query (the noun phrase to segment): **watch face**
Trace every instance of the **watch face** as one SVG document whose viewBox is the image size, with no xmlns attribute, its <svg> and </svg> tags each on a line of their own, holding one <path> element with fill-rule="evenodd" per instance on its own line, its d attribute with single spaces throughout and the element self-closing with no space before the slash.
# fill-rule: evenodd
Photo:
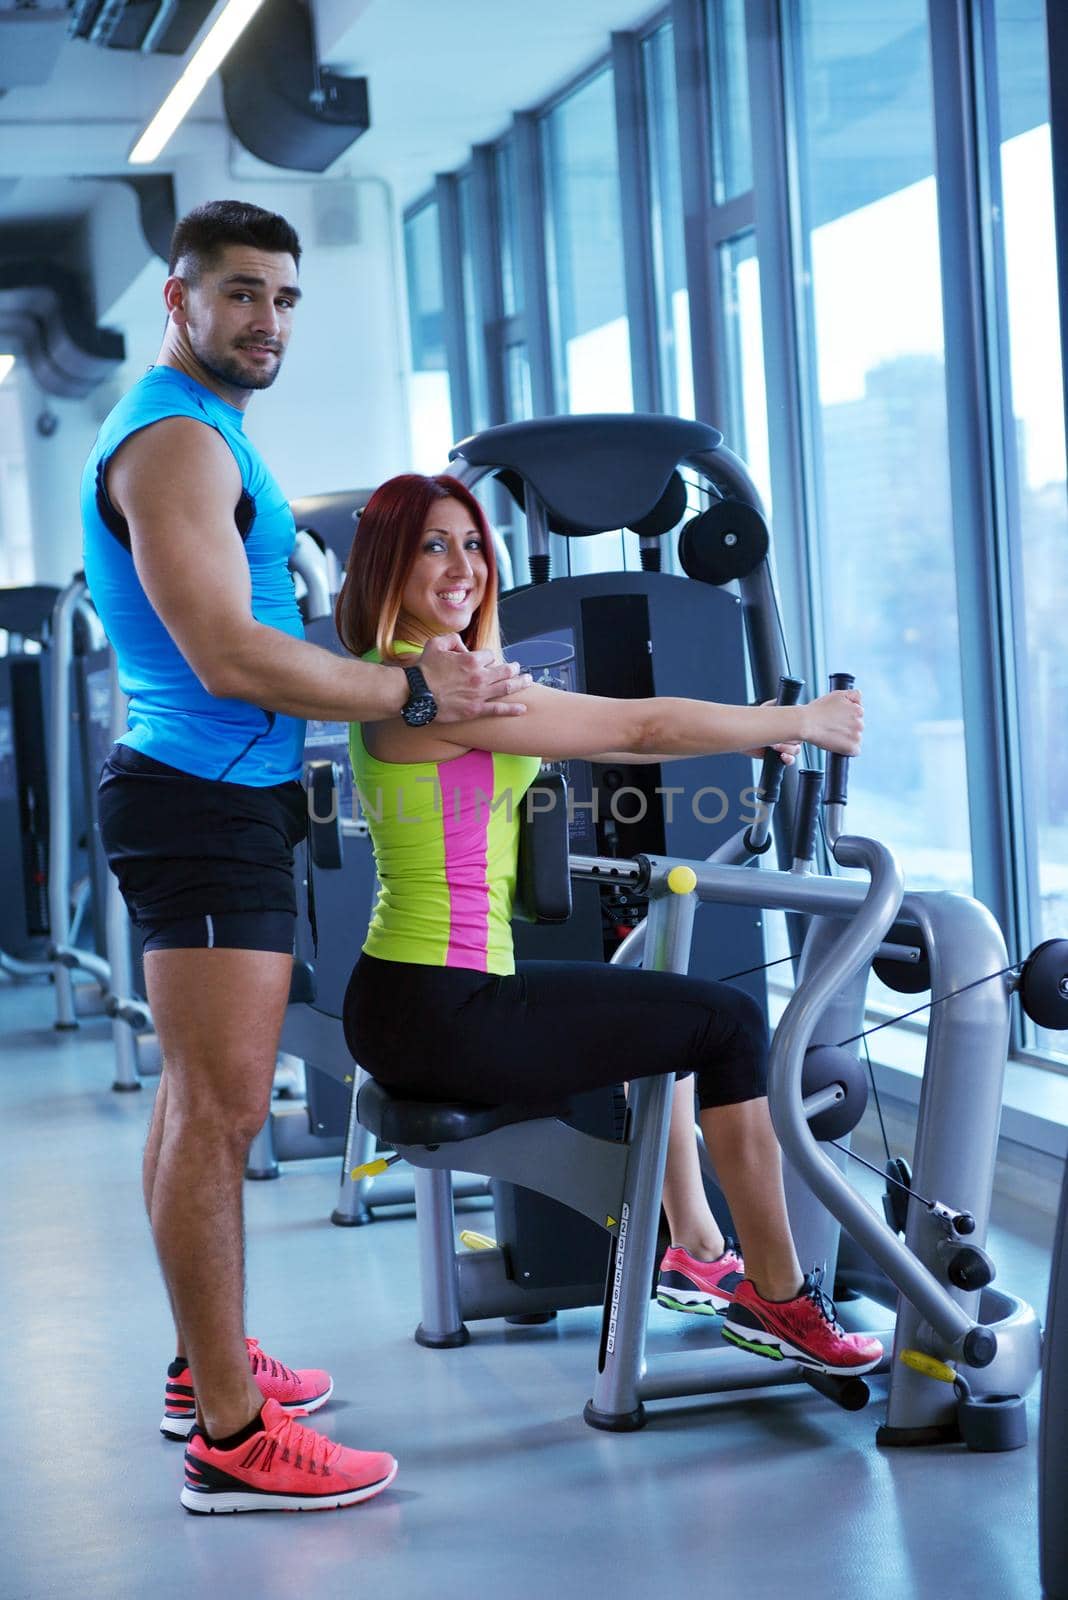
<svg viewBox="0 0 1068 1600">
<path fill-rule="evenodd" d="M 402 711 L 402 717 L 408 726 L 419 727 L 427 725 L 434 720 L 437 713 L 437 706 L 432 694 L 412 696 Z"/>
<path fill-rule="evenodd" d="M 407 665 L 404 669 L 411 693 L 408 700 L 402 710 L 402 718 L 408 726 L 415 727 L 425 726 L 433 721 L 437 713 L 437 704 L 419 667 Z"/>
</svg>

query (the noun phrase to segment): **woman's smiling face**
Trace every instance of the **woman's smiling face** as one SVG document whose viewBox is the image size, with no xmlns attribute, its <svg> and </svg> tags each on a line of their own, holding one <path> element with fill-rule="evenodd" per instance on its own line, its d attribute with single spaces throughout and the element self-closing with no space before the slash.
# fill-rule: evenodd
<svg viewBox="0 0 1068 1600">
<path fill-rule="evenodd" d="M 435 500 L 426 519 L 418 552 L 405 584 L 402 596 L 402 617 L 409 617 L 431 636 L 451 632 L 462 633 L 471 621 L 485 594 L 488 572 L 482 535 L 465 508 L 454 498 Z"/>
</svg>

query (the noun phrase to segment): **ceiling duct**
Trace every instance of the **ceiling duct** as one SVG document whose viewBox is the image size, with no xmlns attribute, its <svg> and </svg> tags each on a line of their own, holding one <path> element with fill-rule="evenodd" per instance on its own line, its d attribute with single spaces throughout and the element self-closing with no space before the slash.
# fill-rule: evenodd
<svg viewBox="0 0 1068 1600">
<path fill-rule="evenodd" d="M 154 253 L 165 262 L 169 262 L 170 242 L 177 219 L 173 176 L 169 174 L 146 174 L 134 176 L 122 175 L 118 180 L 129 186 L 137 196 L 141 229 L 145 242 Z"/>
<path fill-rule="evenodd" d="M 213 8 L 214 0 L 76 0 L 68 29 L 69 35 L 106 48 L 175 55 L 185 54 Z"/>
<path fill-rule="evenodd" d="M 98 327 L 88 313 L 82 280 L 67 268 L 45 260 L 0 260 L 0 343 L 16 345 L 43 391 L 58 397 L 83 398 L 125 360 L 125 342 L 119 333 Z"/>
<path fill-rule="evenodd" d="M 51 76 L 65 39 L 67 14 L 65 0 L 41 0 L 36 6 L 12 6 L 0 0 L 0 93 L 13 88 L 45 84 Z"/>
<path fill-rule="evenodd" d="M 342 76 L 319 66 L 310 14 L 301 0 L 266 0 L 221 67 L 225 112 L 234 134 L 254 156 L 275 166 L 304 171 L 324 172 L 370 125 L 367 78 Z"/>
</svg>

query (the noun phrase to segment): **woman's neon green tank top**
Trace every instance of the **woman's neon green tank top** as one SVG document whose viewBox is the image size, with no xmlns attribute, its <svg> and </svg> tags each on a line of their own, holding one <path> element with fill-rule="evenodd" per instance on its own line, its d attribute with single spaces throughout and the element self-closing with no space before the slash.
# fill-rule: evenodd
<svg viewBox="0 0 1068 1600">
<path fill-rule="evenodd" d="M 362 810 L 369 825 L 380 887 L 363 951 L 380 959 L 511 975 L 515 969 L 511 924 L 522 800 L 541 764 L 538 758 L 472 750 L 450 760 L 413 763 L 382 763 L 368 752 L 358 722 L 350 725 L 350 756 Z M 378 651 L 370 651 L 363 659 L 379 661 Z"/>
</svg>

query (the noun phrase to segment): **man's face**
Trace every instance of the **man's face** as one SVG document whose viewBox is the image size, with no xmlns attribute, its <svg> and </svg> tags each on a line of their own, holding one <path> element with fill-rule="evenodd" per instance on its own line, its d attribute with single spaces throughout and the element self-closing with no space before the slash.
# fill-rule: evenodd
<svg viewBox="0 0 1068 1600">
<path fill-rule="evenodd" d="M 293 315 L 300 293 L 293 256 L 240 245 L 227 246 L 215 263 L 193 284 L 186 283 L 180 316 L 193 353 L 204 368 L 224 384 L 243 390 L 265 389 L 275 382 L 290 335 Z"/>
</svg>

